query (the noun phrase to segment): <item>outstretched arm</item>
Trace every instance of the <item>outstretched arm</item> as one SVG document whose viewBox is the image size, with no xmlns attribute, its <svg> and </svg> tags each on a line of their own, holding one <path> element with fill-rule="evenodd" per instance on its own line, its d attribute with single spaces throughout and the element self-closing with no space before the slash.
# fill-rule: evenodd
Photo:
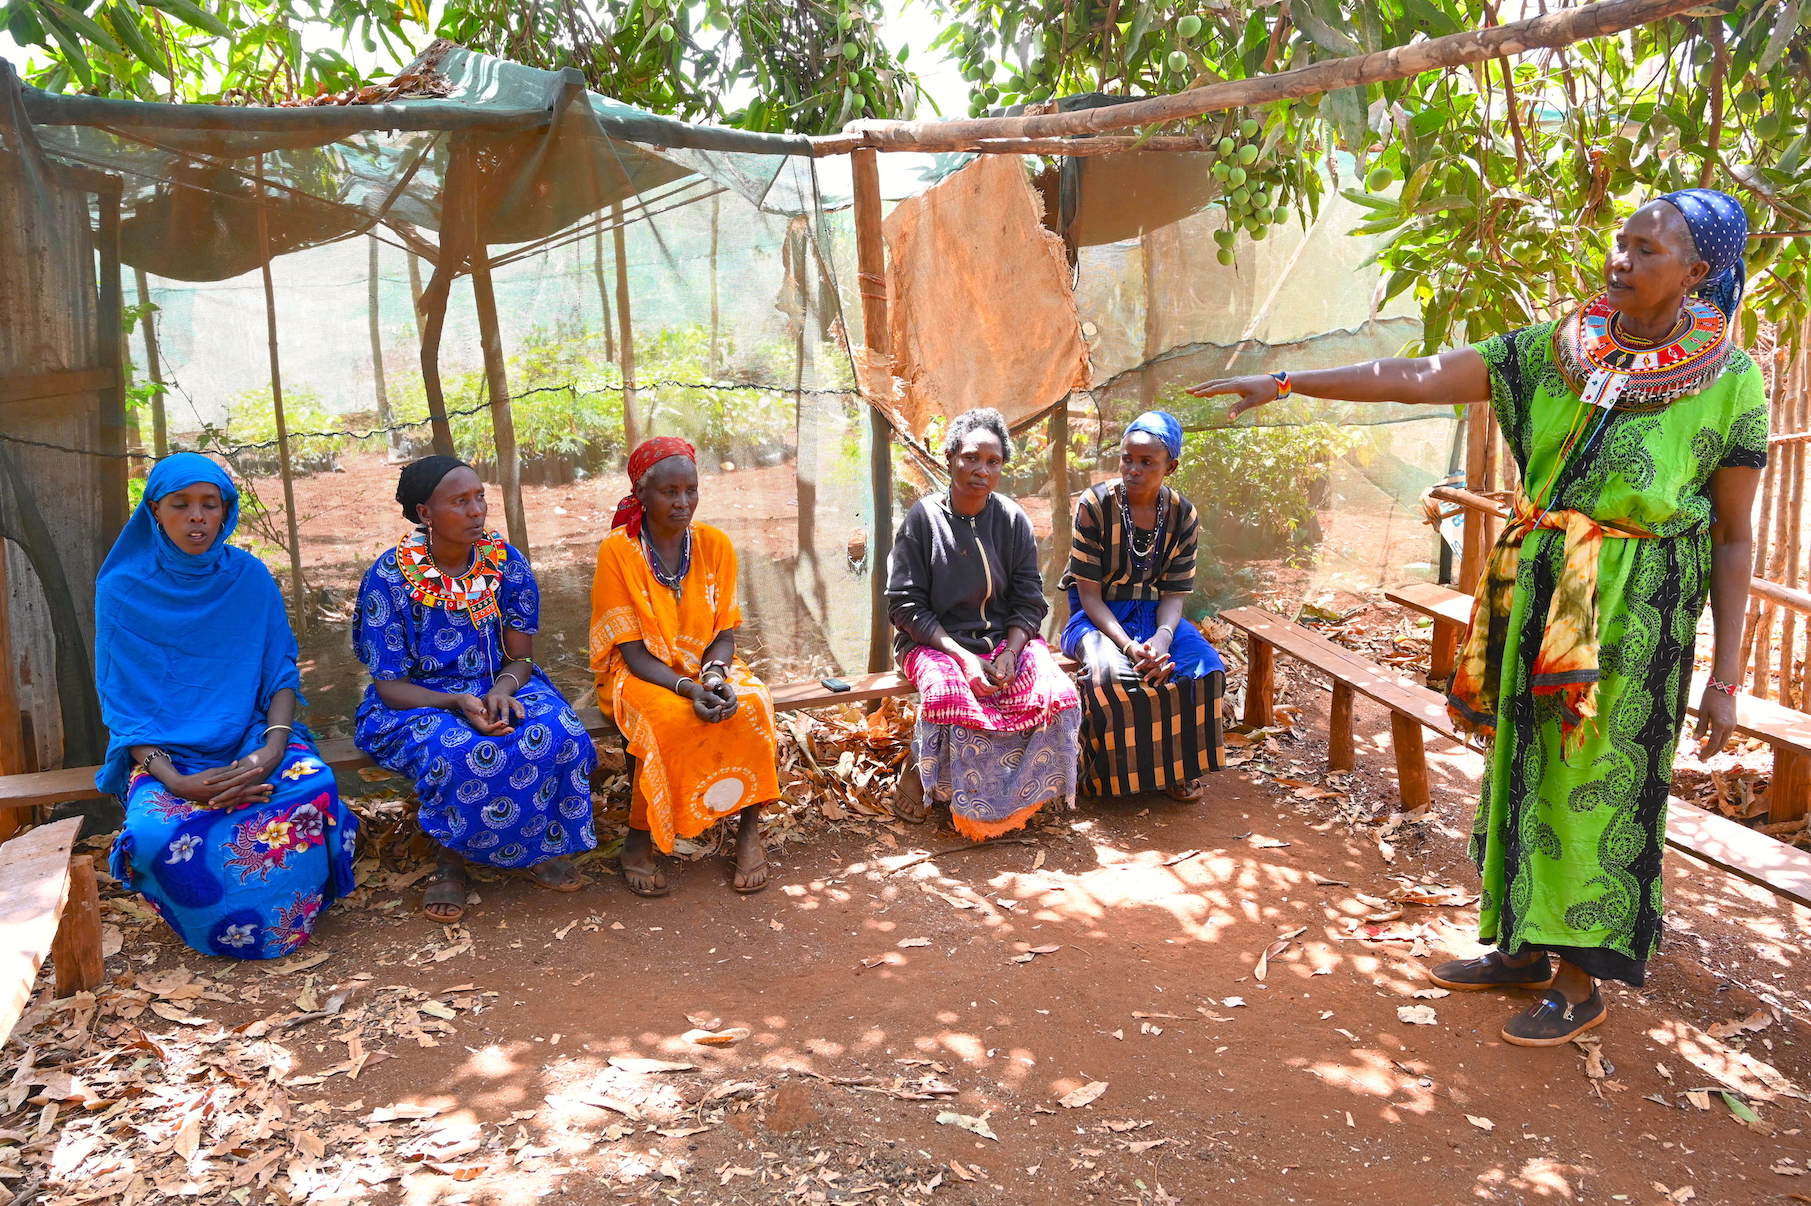
<svg viewBox="0 0 1811 1206">
<path fill-rule="evenodd" d="M 1752 506 L 1762 473 L 1758 468 L 1726 467 L 1716 470 L 1708 482 L 1713 511 L 1711 527 L 1712 553 L 1710 600 L 1713 623 L 1713 651 L 1710 677 L 1725 683 L 1737 683 L 1741 676 L 1741 646 L 1753 560 Z M 1724 747 L 1737 722 L 1734 696 L 1705 686 L 1694 736 L 1698 739 L 1698 757 L 1708 757 Z"/>
<path fill-rule="evenodd" d="M 1412 404 L 1457 404 L 1489 401 L 1490 395 L 1488 372 L 1483 357 L 1473 348 L 1456 348 L 1434 356 L 1414 358 L 1393 357 L 1333 368 L 1288 373 L 1292 392 L 1317 398 L 1358 402 L 1396 402 Z M 1229 412 L 1230 419 L 1278 398 L 1280 385 L 1269 373 L 1251 376 L 1210 380 L 1189 388 L 1187 393 L 1199 397 L 1236 393 L 1238 399 Z"/>
</svg>

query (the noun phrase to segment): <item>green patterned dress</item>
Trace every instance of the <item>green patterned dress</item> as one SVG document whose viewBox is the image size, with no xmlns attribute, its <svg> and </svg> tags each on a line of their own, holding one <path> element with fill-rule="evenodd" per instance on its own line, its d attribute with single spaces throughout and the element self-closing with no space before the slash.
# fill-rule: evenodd
<svg viewBox="0 0 1811 1206">
<path fill-rule="evenodd" d="M 1696 630 L 1709 591 L 1711 560 L 1709 477 L 1720 467 L 1763 467 L 1767 456 L 1768 417 L 1761 371 L 1746 354 L 1736 349 L 1710 386 L 1655 413 L 1615 412 L 1586 455 L 1574 458 L 1554 487 L 1554 508 L 1582 511 L 1597 520 L 1632 520 L 1655 537 L 1603 541 L 1598 579 L 1599 659 L 1598 713 L 1577 753 L 1563 758 L 1556 696 L 1532 694 L 1528 682 L 1563 556 L 1565 532 L 1548 528 L 1529 533 L 1521 551 L 1501 672 L 1499 724 L 1490 750 L 1470 850 L 1481 874 L 1480 938 L 1511 955 L 1544 948 L 1596 976 L 1640 985 L 1661 933 L 1661 877 L 1666 811 L 1675 748 L 1687 705 Z M 1493 407 L 1532 499 L 1542 505 L 1580 401 L 1555 365 L 1551 321 L 1500 335 L 1475 345 L 1487 363 Z"/>
</svg>

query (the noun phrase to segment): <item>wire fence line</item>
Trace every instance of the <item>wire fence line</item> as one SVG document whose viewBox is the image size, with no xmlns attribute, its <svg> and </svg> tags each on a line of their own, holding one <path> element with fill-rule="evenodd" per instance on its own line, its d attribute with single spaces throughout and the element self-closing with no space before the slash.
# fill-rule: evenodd
<svg viewBox="0 0 1811 1206">
<path fill-rule="evenodd" d="M 579 397 L 667 388 L 729 392 L 749 390 L 799 396 L 860 396 L 854 387 L 798 387 L 758 382 L 688 382 L 669 378 L 635 382 L 632 386 L 616 384 L 580 389 L 576 382 L 535 387 L 508 396 L 511 403 L 540 394 L 569 392 Z M 430 417 L 371 427 L 288 433 L 287 441 L 342 438 L 362 441 L 389 434 L 413 431 L 430 425 L 436 420 Z M 152 461 L 157 459 L 154 453 L 138 450 L 115 452 L 74 446 L 0 433 L 0 442 L 99 458 Z M 217 440 L 208 441 L 204 449 L 230 458 L 244 453 L 269 451 L 282 443 L 276 438 L 262 441 L 230 444 Z M 492 408 L 488 401 L 446 412 L 445 419 L 467 417 Z"/>
</svg>

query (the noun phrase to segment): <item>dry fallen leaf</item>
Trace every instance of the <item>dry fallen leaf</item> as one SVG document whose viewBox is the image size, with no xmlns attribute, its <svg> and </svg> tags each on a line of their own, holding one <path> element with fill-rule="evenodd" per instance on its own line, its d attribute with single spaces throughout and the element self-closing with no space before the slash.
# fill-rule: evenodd
<svg viewBox="0 0 1811 1206">
<path fill-rule="evenodd" d="M 689 1063 L 649 1058 L 617 1056 L 610 1056 L 608 1062 L 611 1066 L 623 1071 L 634 1073 L 659 1073 L 696 1071 L 696 1065 Z"/>
<path fill-rule="evenodd" d="M 951 1111 L 941 1111 L 935 1119 L 938 1124 L 956 1127 L 992 1141 L 999 1142 L 999 1139 L 988 1124 L 987 1115 L 975 1116 L 962 1114 Z"/>
<path fill-rule="evenodd" d="M 924 937 L 905 938 L 897 943 L 897 947 L 903 949 L 912 948 L 927 947 L 931 945 L 931 939 Z"/>
<path fill-rule="evenodd" d="M 1413 1025 L 1435 1025 L 1439 1022 L 1435 1011 L 1431 1006 L 1421 1005 L 1399 1006 L 1396 1011 L 1400 1021 Z"/>
<path fill-rule="evenodd" d="M 1081 1108 L 1087 1106 L 1099 1098 L 1108 1089 L 1108 1082 L 1092 1081 L 1058 1098 L 1058 1104 L 1066 1108 Z"/>
<path fill-rule="evenodd" d="M 1493 1132 L 1495 1124 L 1491 1119 L 1482 1116 L 1467 1114 L 1466 1119 L 1470 1124 L 1485 1132 Z"/>
<path fill-rule="evenodd" d="M 730 1046 L 750 1036 L 751 1031 L 744 1027 L 734 1027 L 726 1029 L 716 1030 L 701 1028 L 689 1030 L 682 1036 L 683 1040 L 697 1045 L 714 1046 Z"/>
<path fill-rule="evenodd" d="M 1744 1018 L 1712 1024 L 1706 1027 L 1706 1031 L 1712 1038 L 1725 1039 L 1745 1033 L 1759 1031 L 1773 1024 L 1775 1017 L 1768 1009 L 1756 1009 Z"/>
</svg>

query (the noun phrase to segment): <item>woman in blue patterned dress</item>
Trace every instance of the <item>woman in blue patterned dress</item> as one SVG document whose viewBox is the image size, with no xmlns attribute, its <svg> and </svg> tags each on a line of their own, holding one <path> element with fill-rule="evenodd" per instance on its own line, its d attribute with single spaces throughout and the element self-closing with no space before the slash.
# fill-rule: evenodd
<svg viewBox="0 0 1811 1206">
<path fill-rule="evenodd" d="M 320 760 L 296 714 L 301 705 L 296 644 L 277 585 L 256 557 L 227 543 L 238 521 L 238 492 L 228 474 L 204 455 L 180 452 L 155 464 L 143 497 L 103 565 L 96 584 L 96 682 L 111 741 L 96 786 L 125 800 L 126 820 L 112 850 L 110 870 L 124 885 L 142 894 L 187 945 L 204 953 L 247 959 L 280 958 L 308 941 L 323 906 L 353 890 L 357 819 L 339 800 L 332 773 Z"/>
<path fill-rule="evenodd" d="M 538 883 L 558 891 L 575 891 L 583 884 L 569 857 L 595 847 L 589 777 L 596 763 L 592 741 L 571 706 L 533 661 L 532 636 L 539 627 L 539 590 L 525 557 L 484 525 L 488 509 L 478 474 L 456 458 L 433 455 L 404 467 L 396 495 L 404 513 L 420 529 L 380 557 L 363 576 L 353 644 L 373 678 L 359 707 L 355 740 L 379 765 L 415 780 L 421 827 L 442 849 L 422 905 L 426 917 L 448 925 L 464 916 L 466 860 L 527 873 Z"/>
</svg>

